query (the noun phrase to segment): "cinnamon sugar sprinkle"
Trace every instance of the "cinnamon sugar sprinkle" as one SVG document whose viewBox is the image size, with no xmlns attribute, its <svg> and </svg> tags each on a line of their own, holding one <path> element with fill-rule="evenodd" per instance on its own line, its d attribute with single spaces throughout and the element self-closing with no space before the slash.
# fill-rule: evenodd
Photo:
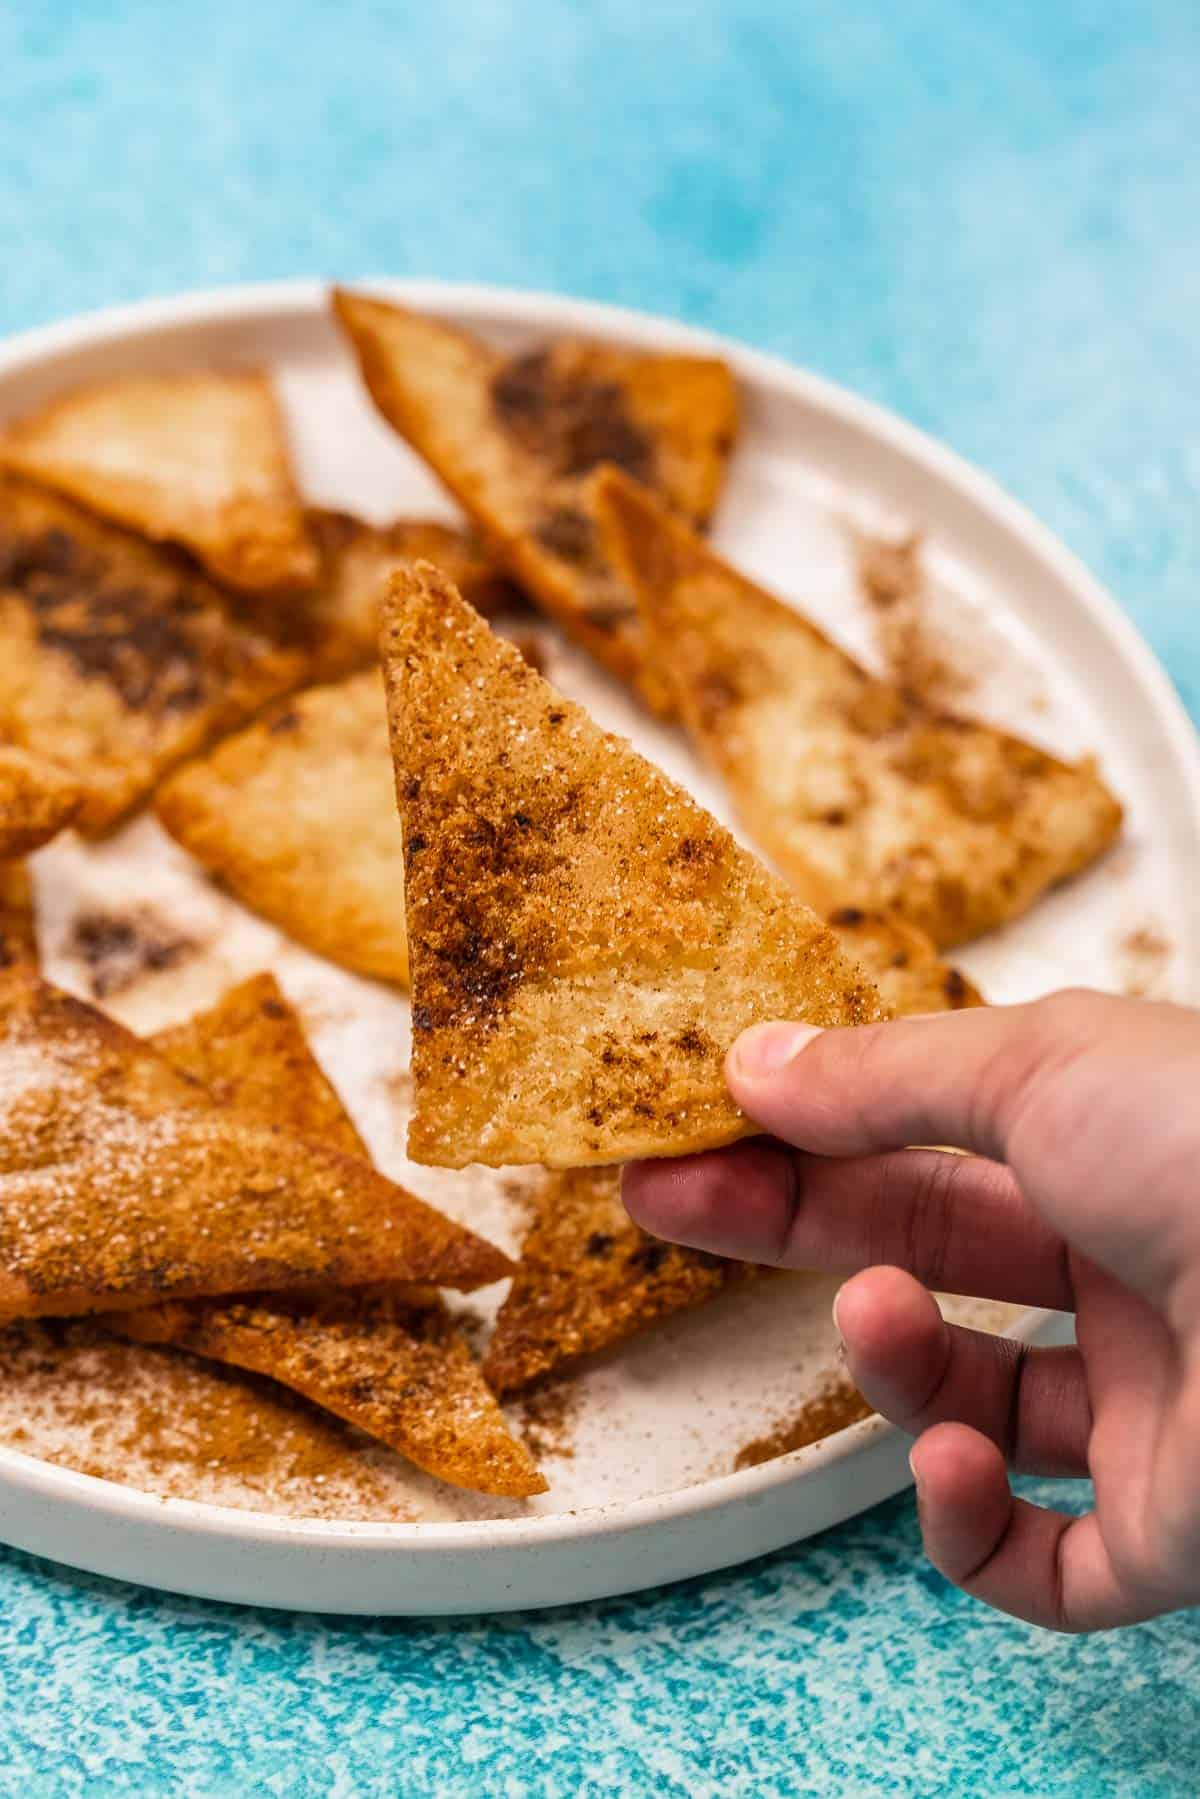
<svg viewBox="0 0 1200 1799">
<path fill-rule="evenodd" d="M 299 1516 L 405 1520 L 419 1515 L 397 1490 L 398 1457 L 273 1383 L 245 1373 L 231 1374 L 185 1355 L 112 1340 L 94 1322 L 49 1322 L 14 1324 L 0 1330 L 0 1442 L 56 1464 L 155 1494 Z"/>
<path fill-rule="evenodd" d="M 171 969 L 202 946 L 143 907 L 122 914 L 96 910 L 81 913 L 74 919 L 65 952 L 86 966 L 91 995 L 99 1000 L 122 992 L 134 985 L 143 975 Z"/>
<path fill-rule="evenodd" d="M 1126 996 L 1140 998 L 1158 997 L 1162 991 L 1163 977 L 1174 950 L 1173 943 L 1158 930 L 1147 923 L 1128 931 L 1120 940 L 1118 947 L 1122 971 L 1122 991 Z"/>
<path fill-rule="evenodd" d="M 749 1441 L 738 1451 L 733 1464 L 735 1471 L 749 1468 L 822 1440 L 871 1415 L 873 1410 L 858 1391 L 847 1383 L 835 1382 L 809 1400 L 792 1416 L 780 1420 L 768 1434 Z"/>
<path fill-rule="evenodd" d="M 573 1436 L 580 1404 L 580 1388 L 570 1377 L 529 1390 L 517 1402 L 518 1431 L 536 1461 L 546 1458 L 571 1459 L 574 1455 Z"/>
<path fill-rule="evenodd" d="M 970 675 L 947 660 L 944 643 L 927 618 L 927 582 L 922 558 L 923 538 L 917 531 L 897 540 L 865 535 L 857 539 L 858 573 L 861 590 L 873 612 L 878 643 L 891 681 L 909 701 L 940 711 L 962 700 L 975 683 Z"/>
</svg>

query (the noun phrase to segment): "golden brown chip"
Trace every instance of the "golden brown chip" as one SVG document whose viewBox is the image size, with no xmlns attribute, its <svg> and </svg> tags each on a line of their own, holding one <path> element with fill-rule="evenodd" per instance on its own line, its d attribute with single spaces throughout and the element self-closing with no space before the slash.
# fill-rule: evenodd
<svg viewBox="0 0 1200 1799">
<path fill-rule="evenodd" d="M 473 531 L 423 519 L 401 519 L 379 528 L 341 512 L 314 511 L 308 515 L 310 529 L 320 548 L 322 573 L 317 592 L 306 602 L 305 611 L 321 656 L 321 672 L 332 677 L 378 661 L 380 598 L 387 576 L 399 566 L 428 558 L 447 571 L 470 603 L 487 616 L 523 604 L 523 598 L 500 571 Z"/>
<path fill-rule="evenodd" d="M 189 764 L 161 788 L 157 812 L 166 829 L 236 896 L 308 947 L 357 972 L 399 982 L 408 980 L 408 955 L 404 913 L 402 834 L 396 811 L 384 698 L 377 668 L 335 684 L 309 689 L 268 711 L 257 724 L 220 744 L 207 758 Z"/>
<path fill-rule="evenodd" d="M 959 969 L 944 962 L 925 933 L 894 912 L 866 911 L 857 907 L 838 907 L 828 914 L 827 922 L 836 933 L 846 955 L 855 961 L 873 981 L 887 1006 L 897 1016 L 961 1009 L 986 1003 L 977 988 Z"/>
<path fill-rule="evenodd" d="M 164 1298 L 409 1280 L 469 1288 L 501 1277 L 511 1266 L 500 1252 L 378 1175 L 362 1161 L 216 1106 L 199 1084 L 176 1072 L 156 1051 L 86 1004 L 57 991 L 18 966 L 0 978 L 0 1318 L 124 1309 Z"/>
<path fill-rule="evenodd" d="M 233 617 L 227 596 L 171 551 L 154 546 L 15 476 L 0 476 L 0 736 L 71 770 L 84 791 L 76 825 L 88 835 L 104 831 L 146 798 L 166 771 L 224 731 L 235 728 L 271 698 L 303 681 L 311 658 Z"/>
<path fill-rule="evenodd" d="M 0 861 L 0 971 L 18 964 L 37 967 L 37 950 L 34 905 L 30 878 L 24 861 Z"/>
<path fill-rule="evenodd" d="M 9 427 L 0 442 L 0 461 L 152 539 L 184 545 L 223 583 L 251 593 L 291 592 L 311 586 L 318 575 L 318 560 L 293 480 L 283 423 L 270 380 L 260 372 L 128 376 L 68 393 Z"/>
<path fill-rule="evenodd" d="M 840 905 L 896 911 L 944 948 L 1014 919 L 1050 887 L 1085 868 L 1113 841 L 1121 825 L 1121 808 L 1088 760 L 1072 766 L 1003 731 L 929 710 L 867 674 L 807 620 L 725 564 L 643 490 L 614 471 L 604 471 L 597 485 L 608 541 L 636 591 L 663 670 L 673 684 L 679 709 L 696 747 L 723 774 L 746 825 L 807 901 L 824 911 Z"/>
<path fill-rule="evenodd" d="M 389 1445 L 429 1472 L 458 1486 L 486 1493 L 523 1497 L 547 1490 L 526 1447 L 510 1434 L 503 1415 L 450 1317 L 440 1305 L 414 1307 L 396 1295 L 347 1293 L 310 1298 L 281 1296 L 168 1304 L 129 1314 L 119 1322 L 122 1333 L 143 1342 L 165 1344 L 270 1376 Z"/>
<path fill-rule="evenodd" d="M 483 1369 L 494 1390 L 506 1395 L 546 1376 L 561 1374 L 583 1356 L 615 1346 L 662 1318 L 695 1306 L 759 1271 L 755 1267 L 655 1239 L 632 1222 L 621 1203 L 619 1169 L 599 1168 L 548 1174 L 531 1195 L 532 1218 L 509 1294 L 498 1315 Z M 925 935 L 894 916 L 843 909 L 829 917 L 844 949 L 876 983 L 885 1002 L 899 1015 L 983 1004 L 977 990 L 958 971 L 941 962 Z"/>
<path fill-rule="evenodd" d="M 512 1393 L 547 1375 L 561 1373 L 589 1354 L 615 1345 L 668 1316 L 696 1305 L 757 1272 L 751 1266 L 655 1239 L 632 1223 L 620 1199 L 620 1169 L 580 1169 L 547 1176 L 533 1197 L 533 1216 L 510 1292 L 499 1312 L 483 1368 L 490 1385 L 500 1394 Z"/>
<path fill-rule="evenodd" d="M 179 1025 L 159 1031 L 151 1040 L 156 1050 L 178 1070 L 202 1083 L 213 1099 L 294 1135 L 310 1137 L 352 1156 L 369 1159 L 368 1152 L 337 1093 L 312 1052 L 299 1017 L 272 974 L 255 975 L 226 992 L 214 1006 Z"/>
<path fill-rule="evenodd" d="M 723 1054 L 742 1027 L 769 1016 L 803 1018 L 824 1026 L 880 1017 L 879 996 L 841 954 L 832 933 L 668 778 L 549 686 L 470 609 L 437 571 L 425 564 L 393 577 L 382 637 L 404 844 L 413 996 L 415 1111 L 408 1142 L 414 1160 L 442 1165 L 534 1163 L 568 1167 L 703 1149 L 753 1129 L 728 1098 L 722 1076 Z"/>
<path fill-rule="evenodd" d="M 525 1447 L 516 1441 L 440 1299 L 433 1292 L 418 1301 L 411 1289 L 304 1296 L 261 1294 L 244 1299 L 173 1302 L 113 1318 L 113 1328 L 140 1341 L 170 1345 L 270 1376 L 384 1441 L 439 1478 L 476 1490 L 522 1497 L 546 1488 Z M 201 1081 L 219 1103 L 362 1157 L 367 1153 L 337 1095 L 310 1051 L 300 1020 L 271 975 L 259 975 L 226 994 L 217 1006 L 153 1040 L 172 1065 Z"/>
<path fill-rule="evenodd" d="M 640 679 L 644 662 L 643 633 L 633 597 L 615 574 L 597 533 L 589 474 L 600 464 L 613 463 L 630 470 L 698 525 L 708 519 L 718 498 L 737 429 L 737 393 L 729 368 L 716 358 L 642 352 L 568 339 L 507 359 L 473 336 L 439 320 L 357 294 L 336 291 L 334 310 L 356 353 L 366 385 L 380 412 L 426 461 L 462 505 L 515 581 L 575 638 L 624 681 Z M 662 693 L 650 670 L 647 697 L 655 703 Z"/>
<path fill-rule="evenodd" d="M 47 842 L 71 821 L 81 802 L 81 790 L 73 777 L 57 765 L 16 746 L 0 744 L 0 858 L 10 858 L 27 854 Z"/>
</svg>

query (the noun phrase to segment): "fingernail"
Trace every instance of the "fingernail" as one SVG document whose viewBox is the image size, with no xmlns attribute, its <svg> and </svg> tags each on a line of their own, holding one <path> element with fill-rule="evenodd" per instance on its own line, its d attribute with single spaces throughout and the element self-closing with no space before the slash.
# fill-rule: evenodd
<svg viewBox="0 0 1200 1799">
<path fill-rule="evenodd" d="M 908 1457 L 908 1465 L 912 1476 L 915 1483 L 919 1486 L 919 1473 L 915 1463 L 915 1447 L 910 1451 Z"/>
<path fill-rule="evenodd" d="M 738 1075 L 749 1080 L 759 1080 L 774 1077 L 783 1071 L 820 1032 L 817 1027 L 793 1023 L 769 1023 L 749 1027 L 736 1041 L 731 1052 L 731 1064 Z"/>
<path fill-rule="evenodd" d="M 844 1349 L 844 1333 L 841 1326 L 839 1313 L 846 1282 L 836 1292 L 832 1304 L 832 1317 L 841 1345 Z"/>
</svg>

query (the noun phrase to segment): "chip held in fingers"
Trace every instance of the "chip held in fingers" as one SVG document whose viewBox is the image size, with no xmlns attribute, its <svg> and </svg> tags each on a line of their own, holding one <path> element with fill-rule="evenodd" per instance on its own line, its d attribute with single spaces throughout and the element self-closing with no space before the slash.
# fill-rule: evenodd
<svg viewBox="0 0 1200 1799">
<path fill-rule="evenodd" d="M 547 684 L 469 608 L 436 569 L 423 564 L 392 579 L 382 637 L 398 801 L 403 827 L 413 1006 L 415 1110 L 408 1137 L 412 1159 L 439 1165 L 543 1163 L 562 1168 L 695 1151 L 730 1141 L 754 1129 L 725 1092 L 723 1055 L 741 1030 L 757 1020 L 788 1016 L 824 1026 L 865 1022 L 885 1015 L 875 988 L 842 954 L 832 933 L 670 779 Z"/>
<path fill-rule="evenodd" d="M 809 621 L 728 565 L 638 484 L 609 469 L 597 478 L 598 503 L 610 552 L 636 593 L 658 665 L 670 682 L 680 716 L 700 753 L 722 774 L 747 829 L 803 897 L 823 911 L 842 905 L 895 911 L 944 949 L 1009 922 L 1027 910 L 1047 889 L 1086 868 L 1111 844 L 1120 829 L 1122 809 L 1088 759 L 1071 765 L 1000 729 L 936 711 L 867 673 Z"/>
<path fill-rule="evenodd" d="M 162 1298 L 395 1281 L 472 1288 L 498 1278 L 511 1268 L 503 1253 L 397 1187 L 356 1158 L 225 1109 L 151 1047 L 94 1009 L 15 966 L 0 974 L 0 1319 L 124 1309 Z"/>
<path fill-rule="evenodd" d="M 127 376 L 67 393 L 9 427 L 0 439 L 0 461 L 154 540 L 177 544 L 192 552 L 219 581 L 252 594 L 302 591 L 314 584 L 320 567 L 293 478 L 283 422 L 270 379 L 259 371 L 215 372 Z"/>
<path fill-rule="evenodd" d="M 622 680 L 636 682 L 653 705 L 661 702 L 662 689 L 644 655 L 643 633 L 635 601 L 607 558 L 596 525 L 590 477 L 599 466 L 610 462 L 631 470 L 697 526 L 707 521 L 718 499 L 738 427 L 737 393 L 731 372 L 718 358 L 633 350 L 569 338 L 507 358 L 475 335 L 444 321 L 357 293 L 335 290 L 333 311 L 356 353 L 367 389 L 382 415 L 426 461 L 462 506 L 514 579 L 571 636 Z"/>
<path fill-rule="evenodd" d="M 269 1376 L 384 1442 L 438 1478 L 479 1491 L 521 1498 L 546 1489 L 526 1446 L 513 1437 L 496 1402 L 439 1296 L 408 1285 L 303 1295 L 267 1293 L 159 1304 L 112 1316 L 111 1328 L 136 1341 L 168 1346 Z M 310 1050 L 301 1021 L 272 976 L 263 974 L 239 984 L 210 1009 L 182 1025 L 156 1034 L 154 1045 L 179 1071 L 202 1082 L 217 1103 L 364 1158 L 367 1152 L 339 1098 Z"/>
</svg>

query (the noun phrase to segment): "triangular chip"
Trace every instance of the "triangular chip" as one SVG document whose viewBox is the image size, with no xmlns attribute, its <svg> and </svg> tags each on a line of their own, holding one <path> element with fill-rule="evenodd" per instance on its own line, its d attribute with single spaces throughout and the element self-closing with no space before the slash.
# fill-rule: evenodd
<svg viewBox="0 0 1200 1799">
<path fill-rule="evenodd" d="M 411 1305 L 400 1294 L 327 1294 L 319 1298 L 269 1296 L 244 1300 L 173 1303 L 126 1315 L 121 1332 L 142 1342 L 165 1344 L 269 1376 L 388 1444 L 437 1478 L 481 1492 L 522 1498 L 547 1489 L 528 1450 L 508 1431 L 502 1412 L 448 1313 L 439 1305 Z"/>
<path fill-rule="evenodd" d="M 349 292 L 334 294 L 335 313 L 352 343 L 374 403 L 453 493 L 518 584 L 604 665 L 623 680 L 640 680 L 652 703 L 662 695 L 651 670 L 645 670 L 643 636 L 635 602 L 609 563 L 597 534 L 589 474 L 601 463 L 618 463 L 655 487 L 671 505 L 699 525 L 716 506 L 737 427 L 737 395 L 730 369 L 717 358 L 634 351 L 568 339 L 506 358 L 479 339 L 437 319 Z"/>
<path fill-rule="evenodd" d="M 673 1313 L 693 1307 L 756 1272 L 751 1266 L 655 1239 L 632 1222 L 621 1203 L 619 1169 L 582 1169 L 549 1175 L 532 1197 L 533 1215 L 510 1291 L 500 1310 L 484 1362 L 484 1373 L 496 1392 L 508 1395 L 546 1376 L 564 1372 L 586 1355 L 612 1347 Z"/>
<path fill-rule="evenodd" d="M 156 547 L 15 476 L 0 476 L 0 736 L 68 768 L 84 790 L 76 825 L 88 835 L 106 830 L 147 797 L 166 770 L 304 679 L 312 658 L 298 648 L 287 648 L 232 615 L 227 597 L 176 553 Z"/>
<path fill-rule="evenodd" d="M 47 842 L 72 820 L 81 803 L 81 789 L 72 776 L 59 766 L 18 747 L 0 744 L 0 859 L 25 855 Z"/>
<path fill-rule="evenodd" d="M 292 476 L 284 427 L 271 383 L 263 373 L 214 373 L 130 376 L 73 391 L 8 427 L 0 442 L 0 461 L 56 489 L 98 512 L 153 539 L 186 546 L 221 582 L 251 593 L 290 592 L 310 587 L 318 576 L 318 560 Z"/>
<path fill-rule="evenodd" d="M 619 1171 L 600 1167 L 547 1175 L 528 1198 L 532 1215 L 511 1289 L 500 1310 L 484 1363 L 485 1374 L 497 1393 L 512 1393 L 539 1379 L 564 1372 L 583 1356 L 614 1346 L 668 1316 L 697 1305 L 758 1272 L 752 1266 L 658 1240 L 633 1223 L 621 1203 Z M 940 961 L 925 935 L 893 916 L 843 909 L 829 916 L 844 949 L 876 983 L 885 1002 L 899 1015 L 953 1009 L 983 1003 L 977 990 L 959 972 Z"/>
<path fill-rule="evenodd" d="M 336 684 L 306 690 L 268 711 L 260 721 L 181 770 L 160 791 L 156 809 L 167 830 L 236 896 L 308 947 L 357 972 L 399 982 L 408 980 L 408 954 L 404 915 L 402 834 L 394 800 L 394 784 L 382 685 L 377 667 Z"/>
<path fill-rule="evenodd" d="M 31 881 L 25 863 L 19 860 L 0 862 L 0 971 L 17 965 L 37 967 L 37 952 L 34 905 Z"/>
<path fill-rule="evenodd" d="M 505 1275 L 511 1265 L 500 1252 L 391 1183 L 357 1159 L 223 1109 L 150 1047 L 98 1012 L 15 967 L 0 981 L 0 1318 L 125 1309 L 163 1298 L 396 1281 L 471 1288 Z"/>
<path fill-rule="evenodd" d="M 839 905 L 896 910 L 943 948 L 969 939 L 1020 915 L 1048 888 L 1085 868 L 1115 839 L 1122 810 L 1089 761 L 1070 765 L 1001 730 L 928 710 L 887 684 L 874 680 L 805 618 L 724 563 L 644 490 L 610 470 L 596 484 L 610 547 L 638 593 L 661 670 L 670 678 L 684 723 L 699 750 L 724 776 L 744 823 L 805 899 L 824 911 Z"/>
<path fill-rule="evenodd" d="M 510 1434 L 502 1414 L 442 1302 L 432 1293 L 417 1301 L 412 1292 L 374 1290 L 305 1296 L 260 1294 L 238 1299 L 193 1300 L 149 1307 L 112 1319 L 113 1328 L 139 1341 L 168 1345 L 270 1376 L 385 1442 L 439 1478 L 480 1491 L 520 1497 L 546 1489 L 526 1448 Z M 367 1155 L 352 1122 L 308 1046 L 301 1022 L 271 975 L 259 975 L 228 992 L 214 1008 L 154 1038 L 155 1046 L 181 1071 L 201 1081 L 218 1102 L 288 1131 L 301 1132 L 352 1155 Z"/>
<path fill-rule="evenodd" d="M 741 1028 L 767 1017 L 801 1018 L 826 1027 L 881 1016 L 876 991 L 843 957 L 832 934 L 674 783 L 542 680 L 428 564 L 393 577 L 382 636 L 404 846 L 413 1000 L 415 1107 L 408 1152 L 417 1161 L 443 1165 L 533 1163 L 570 1167 L 702 1149 L 732 1140 L 753 1128 L 728 1097 L 722 1075 L 723 1055 Z"/>
<path fill-rule="evenodd" d="M 475 532 L 432 520 L 400 519 L 380 528 L 341 512 L 314 511 L 308 514 L 310 528 L 320 548 L 322 573 L 317 592 L 304 605 L 322 656 L 321 673 L 332 677 L 378 661 L 380 598 L 387 576 L 399 566 L 428 558 L 446 571 L 469 602 L 487 616 L 523 603 L 519 594 L 487 554 Z"/>
<path fill-rule="evenodd" d="M 212 1007 L 181 1024 L 156 1033 L 151 1043 L 176 1069 L 202 1083 L 214 1101 L 237 1109 L 285 1132 L 314 1139 L 349 1155 L 369 1160 L 368 1153 L 339 1096 L 310 1049 L 301 1020 L 270 973 L 250 977 L 229 991 Z"/>
<path fill-rule="evenodd" d="M 898 1017 L 979 1006 L 985 1003 L 977 987 L 957 968 L 943 961 L 927 935 L 894 912 L 869 911 L 856 907 L 838 907 L 828 914 L 827 922 L 835 932 L 846 955 L 857 963 L 873 981 L 887 1007 Z"/>
</svg>

